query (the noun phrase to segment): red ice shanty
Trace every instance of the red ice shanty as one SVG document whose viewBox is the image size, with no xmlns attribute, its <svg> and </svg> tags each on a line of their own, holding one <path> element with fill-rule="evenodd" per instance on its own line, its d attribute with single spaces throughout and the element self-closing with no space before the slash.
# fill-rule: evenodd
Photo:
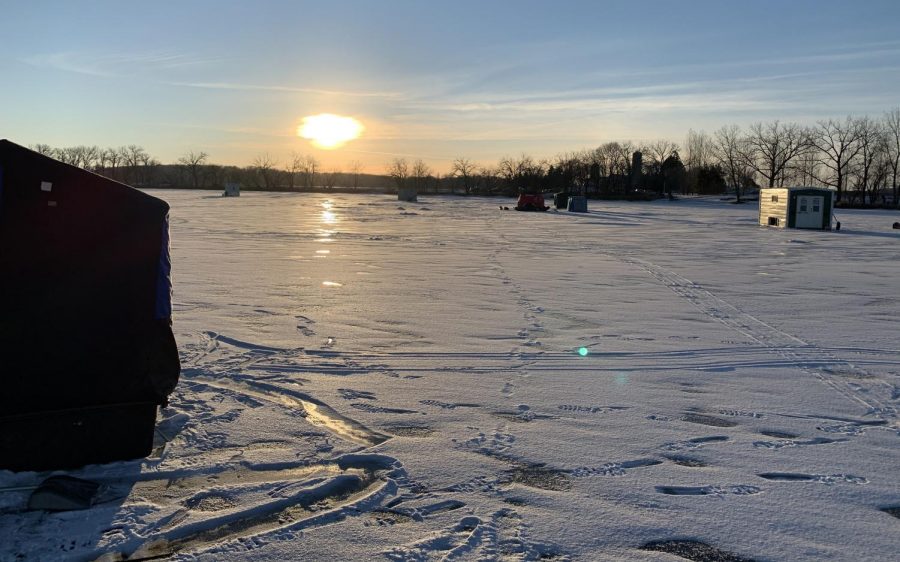
<svg viewBox="0 0 900 562">
<path fill-rule="evenodd" d="M 164 404 L 177 383 L 181 365 L 171 327 L 171 292 L 167 203 L 126 185 L 58 161 L 5 140 L 0 140 L 0 388 L 0 470 L 49 470 L 141 457 L 150 454 L 158 405 Z"/>
</svg>

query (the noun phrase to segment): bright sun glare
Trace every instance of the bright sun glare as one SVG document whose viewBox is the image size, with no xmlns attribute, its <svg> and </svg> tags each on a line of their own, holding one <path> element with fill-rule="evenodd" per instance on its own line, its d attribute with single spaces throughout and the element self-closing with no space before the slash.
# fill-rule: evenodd
<svg viewBox="0 0 900 562">
<path fill-rule="evenodd" d="M 331 114 L 319 114 L 311 116 L 304 117 L 297 133 L 300 137 L 311 140 L 315 146 L 325 149 L 334 149 L 353 139 L 358 138 L 364 129 L 363 125 L 357 120 L 353 118 Z"/>
</svg>

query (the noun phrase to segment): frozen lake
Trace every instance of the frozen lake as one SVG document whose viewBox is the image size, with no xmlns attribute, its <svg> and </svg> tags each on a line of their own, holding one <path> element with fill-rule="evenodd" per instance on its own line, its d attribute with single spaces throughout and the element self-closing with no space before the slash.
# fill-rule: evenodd
<svg viewBox="0 0 900 562">
<path fill-rule="evenodd" d="M 245 193 L 238 199 L 207 192 L 156 191 L 171 204 L 175 331 L 182 357 L 183 377 L 161 417 L 159 448 L 150 460 L 84 468 L 71 474 L 108 483 L 110 500 L 87 511 L 55 514 L 22 513 L 25 493 L 0 493 L 0 560 L 92 560 L 102 555 L 167 556 L 177 560 L 681 560 L 658 542 L 693 539 L 695 560 L 718 549 L 740 560 L 888 560 L 897 557 L 900 496 L 900 341 L 900 232 L 890 230 L 897 213 L 840 211 L 840 232 L 789 231 L 756 227 L 756 204 L 738 206 L 713 200 L 637 203 L 591 201 L 589 214 L 512 212 L 509 199 L 421 196 L 419 203 L 401 203 L 388 196 Z M 0 472 L 0 487 L 32 485 L 41 475 Z"/>
</svg>

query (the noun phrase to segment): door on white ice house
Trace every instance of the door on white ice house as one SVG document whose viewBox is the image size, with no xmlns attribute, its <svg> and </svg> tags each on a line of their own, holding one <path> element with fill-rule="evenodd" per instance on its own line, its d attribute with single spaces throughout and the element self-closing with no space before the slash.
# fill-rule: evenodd
<svg viewBox="0 0 900 562">
<path fill-rule="evenodd" d="M 795 226 L 798 228 L 821 228 L 823 221 L 823 204 L 824 198 L 820 196 L 799 196 L 797 204 L 797 210 Z"/>
</svg>

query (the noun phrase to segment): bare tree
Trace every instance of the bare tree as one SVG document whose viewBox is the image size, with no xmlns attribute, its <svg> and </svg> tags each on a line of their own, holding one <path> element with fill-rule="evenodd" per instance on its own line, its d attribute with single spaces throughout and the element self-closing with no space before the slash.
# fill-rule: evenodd
<svg viewBox="0 0 900 562">
<path fill-rule="evenodd" d="M 258 178 L 262 179 L 262 184 L 266 189 L 270 189 L 275 186 L 276 173 L 276 161 L 272 160 L 266 152 L 265 154 L 259 155 L 253 160 L 252 166 Z"/>
<path fill-rule="evenodd" d="M 615 162 L 615 167 L 613 173 L 631 176 L 632 170 L 632 155 L 640 148 L 631 141 L 625 141 L 623 142 L 617 143 L 618 151 L 618 157 Z"/>
<path fill-rule="evenodd" d="M 857 121 L 849 116 L 843 121 L 831 119 L 824 121 L 819 121 L 815 134 L 814 143 L 823 156 L 821 163 L 829 172 L 822 181 L 828 185 L 836 188 L 836 202 L 841 201 L 847 178 L 852 163 L 861 150 L 859 142 L 859 127 Z"/>
<path fill-rule="evenodd" d="M 556 187 L 565 190 L 575 187 L 581 194 L 590 182 L 590 170 L 593 158 L 593 153 L 577 152 L 571 153 L 564 153 L 557 155 L 553 164 L 549 167 L 552 173 Z M 550 172 L 548 169 L 548 181 L 550 177 Z"/>
<path fill-rule="evenodd" d="M 877 191 L 881 187 L 880 182 L 875 180 L 883 180 L 883 177 L 877 178 L 879 165 L 883 159 L 887 144 L 885 136 L 880 122 L 873 120 L 866 116 L 856 120 L 859 135 L 858 139 L 859 151 L 853 169 L 855 191 L 860 193 L 864 204 L 868 193 L 870 202 L 874 202 L 877 197 Z"/>
<path fill-rule="evenodd" d="M 597 164 L 599 167 L 599 172 L 601 176 L 610 176 L 616 174 L 629 175 L 631 171 L 631 159 L 633 152 L 638 148 L 630 141 L 619 142 L 613 141 L 601 145 L 592 151 L 589 159 L 591 164 Z"/>
<path fill-rule="evenodd" d="M 619 153 L 618 142 L 609 142 L 601 145 L 593 150 L 591 160 L 598 165 L 600 176 L 607 176 L 613 173 L 613 169 Z"/>
<path fill-rule="evenodd" d="M 79 145 L 56 150 L 54 155 L 61 161 L 87 170 L 91 170 L 95 169 L 97 163 L 99 152 L 99 148 L 95 146 L 91 146 Z"/>
<path fill-rule="evenodd" d="M 138 167 L 144 162 L 147 155 L 146 151 L 142 147 L 135 145 L 130 145 L 121 149 L 124 155 L 124 165 L 131 167 Z"/>
<path fill-rule="evenodd" d="M 477 176 L 473 190 L 484 193 L 495 193 L 501 190 L 503 181 L 499 169 L 488 166 L 483 166 L 478 168 Z"/>
<path fill-rule="evenodd" d="M 821 184 L 819 167 L 822 157 L 817 147 L 811 144 L 804 149 L 793 161 L 789 168 L 789 172 L 788 176 L 793 183 L 800 186 L 815 186 Z"/>
<path fill-rule="evenodd" d="M 77 165 L 79 158 L 75 147 L 62 147 L 54 150 L 54 156 L 57 160 L 66 164 Z"/>
<path fill-rule="evenodd" d="M 120 154 L 121 162 L 121 166 L 125 168 L 125 180 L 131 183 L 139 182 L 143 174 L 139 167 L 145 162 L 145 157 L 149 156 L 142 147 L 134 144 L 118 148 Z"/>
<path fill-rule="evenodd" d="M 653 142 L 642 148 L 642 152 L 647 155 L 648 159 L 647 163 L 653 172 L 658 173 L 661 171 L 663 163 L 674 153 L 678 151 L 679 147 L 676 143 L 665 139 L 661 139 Z"/>
<path fill-rule="evenodd" d="M 741 193 L 747 178 L 748 172 L 744 155 L 743 138 L 740 127 L 736 125 L 724 126 L 713 135 L 713 153 L 724 173 L 727 183 L 735 190 L 736 202 L 741 203 Z"/>
<path fill-rule="evenodd" d="M 409 170 L 409 166 L 405 158 L 394 158 L 388 166 L 387 169 L 387 173 L 395 183 L 396 187 L 398 191 L 404 187 L 410 174 Z"/>
<path fill-rule="evenodd" d="M 536 161 L 529 155 L 522 153 L 519 158 L 515 158 L 507 156 L 503 157 L 498 164 L 497 173 L 505 180 L 508 190 L 521 189 L 519 188 L 530 189 L 537 188 L 548 166 L 546 161 Z"/>
<path fill-rule="evenodd" d="M 713 158 L 713 148 L 714 142 L 713 138 L 704 131 L 695 131 L 691 128 L 688 132 L 685 144 L 687 151 L 687 155 L 684 162 L 687 169 L 692 170 L 704 167 L 710 166 Z"/>
<path fill-rule="evenodd" d="M 158 181 L 157 178 L 161 168 L 161 162 L 147 154 L 141 159 L 141 164 L 139 171 L 140 182 L 145 185 L 152 185 Z"/>
<path fill-rule="evenodd" d="M 416 159 L 413 164 L 411 170 L 411 176 L 415 187 L 417 191 L 421 188 L 424 192 L 424 187 L 427 179 L 432 173 L 431 169 L 422 159 Z"/>
<path fill-rule="evenodd" d="M 898 198 L 898 172 L 900 172 L 900 107 L 893 109 L 885 114 L 883 118 L 887 156 L 886 160 L 889 167 L 891 178 L 892 199 L 895 207 L 900 207 L 900 198 Z"/>
<path fill-rule="evenodd" d="M 99 146 L 93 145 L 95 146 L 90 146 L 84 147 L 84 160 L 85 168 L 93 171 L 97 171 L 102 168 L 101 159 L 103 151 Z"/>
<path fill-rule="evenodd" d="M 102 154 L 102 158 L 105 163 L 104 168 L 106 175 L 114 179 L 117 179 L 117 170 L 122 162 L 122 155 L 120 151 L 114 148 L 106 148 Z"/>
<path fill-rule="evenodd" d="M 364 165 L 358 160 L 354 160 L 349 163 L 348 169 L 353 179 L 353 188 L 357 189 L 359 185 L 359 178 L 361 174 L 364 169 Z"/>
<path fill-rule="evenodd" d="M 498 175 L 502 177 L 508 184 L 513 184 L 518 172 L 518 165 L 514 158 L 504 155 L 498 163 L 497 170 Z"/>
<path fill-rule="evenodd" d="M 764 179 L 768 187 L 773 187 L 778 183 L 783 186 L 784 175 L 790 162 L 801 154 L 811 142 L 810 133 L 803 127 L 794 123 L 781 124 L 778 120 L 767 124 L 755 123 L 750 126 L 744 145 L 746 163 Z"/>
<path fill-rule="evenodd" d="M 287 167 L 287 173 L 289 181 L 289 186 L 292 191 L 296 184 L 296 177 L 303 171 L 304 167 L 305 157 L 302 155 L 295 152 L 291 154 L 291 159 Z"/>
<path fill-rule="evenodd" d="M 462 179 L 464 192 L 468 196 L 472 190 L 472 176 L 476 173 L 477 169 L 476 165 L 466 158 L 458 157 L 453 161 L 451 171 L 454 176 Z"/>
<path fill-rule="evenodd" d="M 34 151 L 46 156 L 54 157 L 55 149 L 49 145 L 45 144 L 37 144 L 29 146 L 29 148 Z"/>
<path fill-rule="evenodd" d="M 98 149 L 96 171 L 99 173 L 105 173 L 109 165 L 108 154 L 107 149 Z"/>
<path fill-rule="evenodd" d="M 313 188 L 316 184 L 316 176 L 320 167 L 319 161 L 311 155 L 309 155 L 304 158 L 302 167 L 306 188 Z"/>
<path fill-rule="evenodd" d="M 178 163 L 187 170 L 191 178 L 193 188 L 199 188 L 201 183 L 200 180 L 203 167 L 208 158 L 208 154 L 202 151 L 198 152 L 190 151 L 185 155 L 178 159 Z"/>
<path fill-rule="evenodd" d="M 323 185 L 326 189 L 330 189 L 334 188 L 341 173 L 340 169 L 336 168 L 333 168 L 328 171 L 322 174 L 321 173 Z"/>
</svg>

